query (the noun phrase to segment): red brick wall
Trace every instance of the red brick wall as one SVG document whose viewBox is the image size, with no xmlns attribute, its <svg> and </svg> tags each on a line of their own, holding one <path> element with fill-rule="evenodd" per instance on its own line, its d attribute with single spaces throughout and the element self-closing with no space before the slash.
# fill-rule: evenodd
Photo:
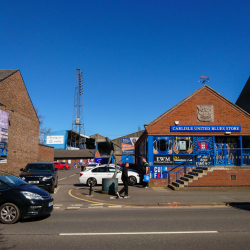
<svg viewBox="0 0 250 250">
<path fill-rule="evenodd" d="M 74 167 L 74 163 L 78 164 L 77 165 L 78 168 L 79 166 L 79 164 L 80 160 L 81 160 L 85 162 L 85 167 L 87 164 L 87 159 L 81 159 L 83 158 L 79 159 L 67 159 L 64 158 L 60 159 L 56 159 L 56 161 L 61 162 L 66 162 L 67 163 L 72 167 Z M 68 161 L 71 160 L 71 163 L 68 163 Z"/>
<path fill-rule="evenodd" d="M 9 120 L 10 122 L 8 134 L 8 149 L 7 164 L 0 164 L 0 170 L 1 170 L 15 174 L 19 174 L 19 169 L 25 167 L 28 162 L 32 162 L 37 161 L 38 155 L 38 146 L 39 126 L 39 122 L 31 101 L 25 86 L 21 75 L 19 70 L 12 75 L 4 80 L 0 82 L 0 101 L 7 107 L 1 106 L 1 109 L 9 113 Z M 9 110 L 14 110 L 14 113 Z"/>
<path fill-rule="evenodd" d="M 199 133 L 175 132 L 170 132 L 170 126 L 174 126 L 174 121 L 179 121 L 179 126 L 188 125 L 200 126 L 227 125 L 241 125 L 241 132 L 232 132 L 231 135 L 250 135 L 250 117 L 241 111 L 211 90 L 205 86 L 192 96 L 183 102 L 183 103 L 169 111 L 169 113 L 163 116 L 153 123 L 147 127 L 147 131 L 149 135 L 188 135 L 204 135 L 208 133 L 204 132 Z M 197 105 L 214 105 L 214 122 L 201 122 L 197 120 Z M 224 132 L 218 133 L 209 133 L 210 136 L 218 136 L 223 135 L 224 137 Z"/>
<path fill-rule="evenodd" d="M 191 186 L 240 186 L 249 185 L 250 187 L 250 169 L 236 170 L 231 170 L 224 169 L 220 170 L 215 170 L 211 172 L 208 172 L 208 174 L 197 180 L 192 180 L 194 181 L 187 186 L 193 187 Z M 236 180 L 231 180 L 231 175 L 236 175 Z"/>
<path fill-rule="evenodd" d="M 54 148 L 52 147 L 47 146 L 39 144 L 38 147 L 38 162 L 54 162 Z"/>
</svg>

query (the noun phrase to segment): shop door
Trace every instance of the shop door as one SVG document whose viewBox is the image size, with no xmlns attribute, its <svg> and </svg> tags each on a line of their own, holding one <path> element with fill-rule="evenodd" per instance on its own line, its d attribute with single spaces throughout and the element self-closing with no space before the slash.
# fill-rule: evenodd
<svg viewBox="0 0 250 250">
<path fill-rule="evenodd" d="M 239 158 L 240 152 L 239 141 L 237 137 L 215 137 L 215 142 L 214 146 L 215 150 L 215 165 L 239 165 Z"/>
</svg>

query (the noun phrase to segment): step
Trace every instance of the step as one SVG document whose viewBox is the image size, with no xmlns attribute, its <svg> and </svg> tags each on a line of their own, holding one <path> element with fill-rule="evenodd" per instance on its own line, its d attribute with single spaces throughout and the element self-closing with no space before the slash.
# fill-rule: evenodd
<svg viewBox="0 0 250 250">
<path fill-rule="evenodd" d="M 208 170 L 208 167 L 196 167 L 197 170 Z"/>
<path fill-rule="evenodd" d="M 198 169 L 194 169 L 190 172 L 201 173 L 203 173 L 203 170 Z"/>
<path fill-rule="evenodd" d="M 180 180 L 187 181 L 189 181 L 189 178 L 182 176 L 184 177 L 180 177 Z"/>
<path fill-rule="evenodd" d="M 189 185 L 187 184 L 193 182 L 193 178 L 183 177 L 179 178 L 184 181 L 184 185 Z"/>
<path fill-rule="evenodd" d="M 169 184 L 168 187 L 173 190 L 179 190 L 179 188 L 174 186 L 171 184 Z"/>
<path fill-rule="evenodd" d="M 173 185 L 176 187 L 180 187 L 178 188 L 183 187 L 184 187 L 184 184 L 178 183 L 175 181 L 173 181 L 172 184 Z"/>
<path fill-rule="evenodd" d="M 186 178 L 188 178 L 191 179 L 189 178 L 193 179 L 195 177 L 193 175 L 189 174 L 185 174 L 184 177 Z"/>
</svg>

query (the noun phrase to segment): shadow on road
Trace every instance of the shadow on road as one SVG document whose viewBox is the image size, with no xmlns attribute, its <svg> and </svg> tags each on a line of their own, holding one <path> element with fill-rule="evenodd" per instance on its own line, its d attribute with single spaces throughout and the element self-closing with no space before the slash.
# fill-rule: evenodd
<svg viewBox="0 0 250 250">
<path fill-rule="evenodd" d="M 243 210 L 250 211 L 250 202 L 229 202 L 225 204 L 227 204 L 227 205 L 234 208 Z"/>
<path fill-rule="evenodd" d="M 50 217 L 51 215 L 52 214 L 48 214 L 48 215 L 36 217 L 30 218 L 21 219 L 20 222 L 21 223 L 35 222 L 44 220 Z"/>
</svg>

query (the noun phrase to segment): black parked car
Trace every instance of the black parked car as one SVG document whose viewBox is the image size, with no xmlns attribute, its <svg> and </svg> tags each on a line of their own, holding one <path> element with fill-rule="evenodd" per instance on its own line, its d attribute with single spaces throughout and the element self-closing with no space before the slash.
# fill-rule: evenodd
<svg viewBox="0 0 250 250">
<path fill-rule="evenodd" d="M 53 198 L 48 192 L 33 185 L 28 184 L 19 178 L 11 174 L 0 171 L 0 222 L 7 224 L 11 224 L 17 222 L 21 217 L 23 218 L 37 216 L 41 216 L 49 214 L 53 211 Z"/>
<path fill-rule="evenodd" d="M 20 174 L 20 178 L 30 184 L 32 184 L 42 188 L 49 191 L 50 193 L 54 193 L 54 188 L 57 187 L 58 183 L 58 175 L 57 170 L 54 165 L 54 163 L 48 162 L 38 162 L 36 163 L 28 163 L 25 169 L 19 169 L 23 172 Z"/>
</svg>

